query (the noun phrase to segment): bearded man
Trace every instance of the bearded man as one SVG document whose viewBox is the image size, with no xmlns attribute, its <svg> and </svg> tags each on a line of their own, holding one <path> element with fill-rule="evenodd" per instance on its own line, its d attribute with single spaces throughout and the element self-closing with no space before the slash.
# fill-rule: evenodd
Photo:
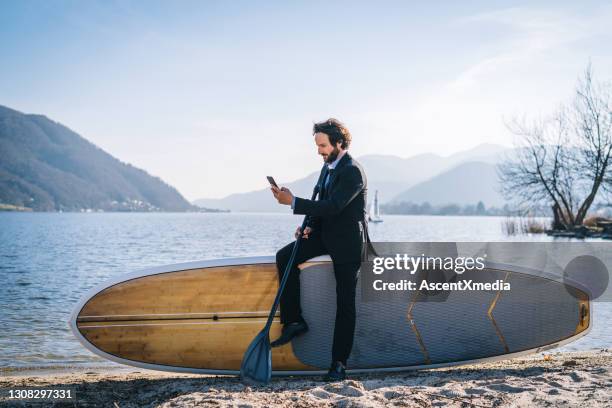
<svg viewBox="0 0 612 408">
<path fill-rule="evenodd" d="M 325 379 L 329 381 L 343 380 L 346 376 L 346 366 L 353 344 L 356 317 L 355 304 L 356 285 L 367 227 L 366 222 L 367 183 L 364 168 L 347 152 L 352 140 L 350 132 L 344 124 L 333 118 L 313 125 L 313 134 L 318 153 L 325 163 L 318 178 L 319 193 L 317 201 L 296 197 L 286 188 L 271 187 L 274 196 L 280 204 L 291 205 L 294 214 L 308 215 L 307 225 L 304 229 L 301 242 L 280 303 L 282 329 L 281 336 L 271 343 L 272 347 L 278 347 L 307 332 L 309 327 L 301 315 L 299 271 L 297 265 L 319 255 L 329 254 L 332 260 L 336 282 L 337 305 L 332 349 L 331 366 Z M 276 261 L 280 282 L 296 242 L 292 242 L 277 252 Z M 297 239 L 301 231 L 299 226 L 295 234 Z"/>
</svg>

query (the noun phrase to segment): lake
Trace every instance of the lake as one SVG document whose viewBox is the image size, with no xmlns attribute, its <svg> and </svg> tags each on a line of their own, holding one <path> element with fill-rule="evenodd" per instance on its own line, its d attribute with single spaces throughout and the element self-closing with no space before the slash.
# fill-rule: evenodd
<svg viewBox="0 0 612 408">
<path fill-rule="evenodd" d="M 78 365 L 117 365 L 95 356 L 78 343 L 68 328 L 67 321 L 74 306 L 88 289 L 115 276 L 135 270 L 158 265 L 228 257 L 271 255 L 292 240 L 294 231 L 303 218 L 288 214 L 206 213 L 5 213 L 0 213 L 0 310 L 0 367 L 28 367 Z M 385 216 L 385 223 L 369 225 L 372 241 L 548 241 L 552 239 L 544 235 L 505 236 L 502 232 L 503 217 L 405 216 Z M 612 336 L 610 325 L 612 310 L 611 303 L 594 303 L 594 327 L 588 336 L 564 347 L 563 350 L 582 350 L 610 347 Z"/>
</svg>

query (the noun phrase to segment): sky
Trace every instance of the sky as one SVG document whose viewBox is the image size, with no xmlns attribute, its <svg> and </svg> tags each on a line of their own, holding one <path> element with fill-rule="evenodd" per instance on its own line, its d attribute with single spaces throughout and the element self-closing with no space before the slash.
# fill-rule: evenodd
<svg viewBox="0 0 612 408">
<path fill-rule="evenodd" d="M 405 157 L 431 152 L 446 156 L 487 142 L 511 146 L 515 140 L 504 124 L 513 117 L 543 117 L 571 97 L 578 77 L 591 61 L 596 80 L 612 80 L 612 6 L 609 2 L 462 1 L 434 2 L 400 1 L 365 2 L 269 1 L 0 1 L 0 104 L 23 112 L 43 114 L 65 125 L 119 159 L 143 169 L 176 187 L 187 199 L 210 198 L 267 187 L 265 176 L 270 175 L 280 182 L 295 180 L 321 168 L 311 131 L 313 122 L 335 117 L 346 123 L 353 136 L 352 155 L 387 154 Z"/>
</svg>

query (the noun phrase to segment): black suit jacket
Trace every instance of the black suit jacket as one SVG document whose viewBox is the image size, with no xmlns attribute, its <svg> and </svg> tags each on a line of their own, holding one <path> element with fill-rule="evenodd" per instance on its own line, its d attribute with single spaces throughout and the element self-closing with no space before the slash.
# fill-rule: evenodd
<svg viewBox="0 0 612 408">
<path fill-rule="evenodd" d="M 318 200 L 316 201 L 295 197 L 294 214 L 308 215 L 308 224 L 313 230 L 313 238 L 320 238 L 328 251 L 334 262 L 360 262 L 362 254 L 362 246 L 365 238 L 364 231 L 367 197 L 367 182 L 365 173 L 361 165 L 346 152 L 340 160 L 331 174 L 331 178 L 326 188 L 323 185 L 327 172 L 327 166 L 323 166 L 318 180 L 319 192 Z"/>
</svg>

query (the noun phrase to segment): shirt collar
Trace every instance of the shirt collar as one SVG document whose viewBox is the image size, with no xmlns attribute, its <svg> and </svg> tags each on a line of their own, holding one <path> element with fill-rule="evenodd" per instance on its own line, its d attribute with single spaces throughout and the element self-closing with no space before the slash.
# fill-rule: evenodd
<svg viewBox="0 0 612 408">
<path fill-rule="evenodd" d="M 337 165 L 346 152 L 346 150 L 345 150 L 341 152 L 335 160 L 335 161 L 330 164 L 327 165 L 328 169 L 333 170 Z"/>
</svg>

